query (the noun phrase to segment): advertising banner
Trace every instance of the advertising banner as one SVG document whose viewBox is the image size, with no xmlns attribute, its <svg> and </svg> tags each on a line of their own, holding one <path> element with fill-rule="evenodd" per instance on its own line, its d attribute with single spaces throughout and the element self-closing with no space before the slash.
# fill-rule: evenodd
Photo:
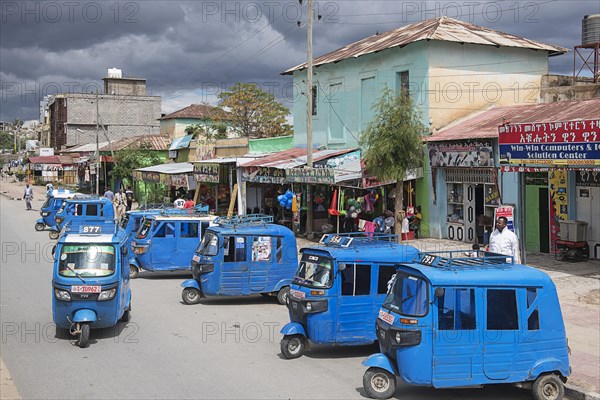
<svg viewBox="0 0 600 400">
<path fill-rule="evenodd" d="M 568 211 L 567 207 L 568 203 L 567 182 L 567 170 L 556 169 L 551 171 L 549 175 L 550 216 L 550 245 L 551 253 L 554 253 L 556 249 L 556 240 L 560 240 L 560 220 L 568 220 Z"/>
<path fill-rule="evenodd" d="M 196 181 L 200 182 L 215 183 L 219 183 L 219 178 L 220 168 L 219 164 L 215 164 L 195 163 L 194 166 L 194 170 L 193 174 Z"/>
<path fill-rule="evenodd" d="M 325 184 L 335 184 L 334 172 L 334 168 L 290 168 L 285 170 L 286 181 L 292 183 L 302 183 Z"/>
<path fill-rule="evenodd" d="M 494 221 L 499 217 L 506 217 L 508 221 L 507 226 L 507 228 L 514 232 L 515 231 L 514 226 L 514 210 L 513 206 L 507 205 L 502 205 L 498 207 L 497 207 L 494 212 L 495 216 L 494 217 Z"/>
<path fill-rule="evenodd" d="M 542 123 L 506 124 L 498 127 L 499 139 L 500 161 L 512 164 L 575 165 L 600 165 L 600 120 L 583 120 L 577 121 Z"/>
<path fill-rule="evenodd" d="M 264 183 L 281 184 L 285 183 L 285 170 L 281 169 L 274 168 L 268 167 L 244 167 L 242 170 L 242 181 L 257 183 Z"/>
<path fill-rule="evenodd" d="M 471 167 L 475 166 L 484 167 L 490 167 L 494 166 L 494 160 L 492 143 L 490 142 L 467 141 L 469 142 L 439 143 L 428 143 L 430 167 Z"/>
</svg>

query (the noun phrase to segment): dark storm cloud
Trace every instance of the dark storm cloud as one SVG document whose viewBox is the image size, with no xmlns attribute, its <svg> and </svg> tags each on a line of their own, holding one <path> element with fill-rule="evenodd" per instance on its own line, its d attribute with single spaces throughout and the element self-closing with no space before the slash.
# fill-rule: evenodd
<svg viewBox="0 0 600 400">
<path fill-rule="evenodd" d="M 0 53 L 1 105 L 0 120 L 37 119 L 39 100 L 47 93 L 88 90 L 100 84 L 107 68 L 120 67 L 125 75 L 147 78 L 149 94 L 163 96 L 163 109 L 169 111 L 192 102 L 214 101 L 217 92 L 238 81 L 260 83 L 279 98 L 289 97 L 290 77 L 281 77 L 279 72 L 306 61 L 306 7 L 296 1 L 266 1 L 193 1 L 187 2 L 141 1 L 98 2 L 90 1 L 1 2 Z M 497 30 L 571 49 L 580 42 L 581 20 L 585 14 L 600 13 L 600 1 L 539 0 L 531 1 L 392 1 L 315 1 L 315 14 L 321 16 L 314 26 L 314 55 L 318 56 L 365 37 L 425 19 L 446 15 Z M 550 71 L 572 74 L 573 54 L 550 58 Z"/>
</svg>

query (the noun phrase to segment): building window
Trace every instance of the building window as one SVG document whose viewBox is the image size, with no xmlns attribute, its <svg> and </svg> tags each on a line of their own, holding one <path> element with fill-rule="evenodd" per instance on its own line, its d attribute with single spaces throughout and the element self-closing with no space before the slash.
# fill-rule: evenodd
<svg viewBox="0 0 600 400">
<path fill-rule="evenodd" d="M 397 93 L 401 93 L 401 91 L 405 90 L 409 92 L 410 95 L 409 73 L 409 72 L 410 71 L 402 71 L 396 73 L 396 89 Z"/>
<path fill-rule="evenodd" d="M 312 94 L 312 115 L 315 116 L 317 115 L 317 105 L 318 97 L 317 92 L 318 88 L 317 85 L 313 85 Z"/>
</svg>

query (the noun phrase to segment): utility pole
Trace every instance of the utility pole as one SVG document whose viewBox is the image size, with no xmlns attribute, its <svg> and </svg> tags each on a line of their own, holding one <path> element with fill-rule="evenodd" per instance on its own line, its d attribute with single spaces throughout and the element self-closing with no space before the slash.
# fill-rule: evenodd
<svg viewBox="0 0 600 400">
<path fill-rule="evenodd" d="M 99 197 L 100 194 L 99 183 L 99 170 L 100 170 L 99 166 L 100 162 L 99 145 L 99 101 L 98 90 L 96 90 L 96 158 L 95 162 L 96 182 L 96 193 Z"/>
<path fill-rule="evenodd" d="M 307 168 L 312 170 L 313 164 L 313 128 L 312 124 L 313 94 L 313 51 L 312 47 L 313 25 L 313 0 L 308 0 L 307 43 L 307 121 Z M 312 185 L 308 184 L 306 192 L 307 216 L 306 229 L 307 235 L 311 235 L 313 231 L 313 213 L 312 190 Z"/>
</svg>

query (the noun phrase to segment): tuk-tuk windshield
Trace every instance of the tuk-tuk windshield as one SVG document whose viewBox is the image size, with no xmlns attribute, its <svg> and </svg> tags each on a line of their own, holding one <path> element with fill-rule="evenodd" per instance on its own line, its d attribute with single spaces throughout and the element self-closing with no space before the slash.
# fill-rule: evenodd
<svg viewBox="0 0 600 400">
<path fill-rule="evenodd" d="M 302 257 L 293 282 L 302 286 L 321 288 L 330 288 L 333 283 L 333 263 L 330 257 L 313 255 L 304 253 Z"/>
<path fill-rule="evenodd" d="M 398 271 L 392 281 L 392 285 L 383 304 L 383 308 L 390 310 L 403 315 L 417 317 L 427 315 L 428 300 L 427 291 L 427 282 L 422 278 Z"/>
<path fill-rule="evenodd" d="M 58 272 L 61 276 L 68 277 L 97 277 L 108 276 L 114 273 L 116 261 L 115 258 L 115 248 L 113 245 L 99 244 L 76 244 L 74 245 L 64 245 L 61 249 L 59 260 Z"/>
<path fill-rule="evenodd" d="M 50 206 L 54 199 L 54 197 L 47 197 L 42 206 L 42 210 L 44 208 L 48 208 Z"/>
<path fill-rule="evenodd" d="M 196 249 L 196 253 L 206 256 L 214 256 L 218 254 L 218 237 L 215 233 L 208 231 L 204 235 L 202 240 Z"/>
<path fill-rule="evenodd" d="M 146 239 L 152 226 L 152 219 L 144 218 L 139 229 L 136 234 L 135 238 L 138 239 Z"/>
</svg>

